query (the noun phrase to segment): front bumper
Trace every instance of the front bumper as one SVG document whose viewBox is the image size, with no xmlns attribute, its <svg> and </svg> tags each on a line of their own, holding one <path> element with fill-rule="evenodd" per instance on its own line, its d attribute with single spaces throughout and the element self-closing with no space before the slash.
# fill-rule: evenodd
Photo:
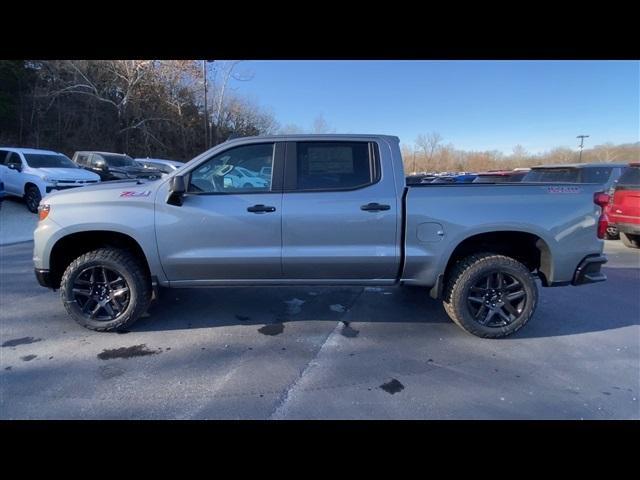
<svg viewBox="0 0 640 480">
<path fill-rule="evenodd" d="M 53 288 L 51 281 L 50 274 L 49 270 L 45 269 L 36 269 L 38 268 L 34 269 L 35 275 L 38 282 L 41 286 L 48 288 Z"/>
<path fill-rule="evenodd" d="M 590 255 L 586 257 L 581 261 L 576 270 L 571 284 L 575 286 L 605 281 L 607 278 L 605 274 L 601 272 L 601 266 L 608 261 L 604 254 L 596 254 L 594 255 Z"/>
</svg>

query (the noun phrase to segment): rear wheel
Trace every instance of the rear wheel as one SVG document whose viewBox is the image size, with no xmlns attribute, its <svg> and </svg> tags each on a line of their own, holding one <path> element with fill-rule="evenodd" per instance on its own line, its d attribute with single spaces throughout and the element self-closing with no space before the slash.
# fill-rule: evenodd
<svg viewBox="0 0 640 480">
<path fill-rule="evenodd" d="M 30 185 L 26 187 L 25 192 L 24 199 L 26 204 L 29 211 L 33 213 L 38 213 L 38 207 L 41 200 L 41 194 L 39 190 L 36 186 Z"/>
<path fill-rule="evenodd" d="M 530 319 L 536 308 L 538 296 L 537 287 L 534 279 L 527 267 L 512 258 L 501 255 L 487 253 L 469 256 L 458 262 L 452 270 L 446 287 L 443 304 L 446 311 L 453 321 L 469 333 L 484 338 L 499 338 L 507 336 L 522 328 Z"/>
<path fill-rule="evenodd" d="M 640 235 L 635 234 L 631 234 L 620 232 L 620 237 L 624 245 L 630 248 L 636 248 L 636 249 L 640 248 Z"/>
<path fill-rule="evenodd" d="M 76 322 L 88 329 L 99 331 L 113 331 L 123 329 L 132 325 L 147 309 L 151 300 L 151 282 L 145 270 L 138 260 L 126 251 L 113 248 L 103 248 L 86 253 L 75 260 L 66 268 L 61 281 L 61 297 L 66 309 Z"/>
</svg>

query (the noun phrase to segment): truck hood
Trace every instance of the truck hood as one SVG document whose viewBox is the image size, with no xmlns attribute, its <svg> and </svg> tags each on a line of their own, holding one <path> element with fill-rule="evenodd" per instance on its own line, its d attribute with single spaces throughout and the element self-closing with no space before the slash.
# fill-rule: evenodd
<svg viewBox="0 0 640 480">
<path fill-rule="evenodd" d="M 88 202 L 107 200 L 120 200 L 125 201 L 129 198 L 153 198 L 153 194 L 159 185 L 159 181 L 151 181 L 131 179 L 132 180 L 121 180 L 107 181 L 66 190 L 55 191 L 46 196 L 46 201 L 52 200 L 52 203 L 65 203 L 69 202 L 73 203 L 82 204 Z"/>
<path fill-rule="evenodd" d="M 161 170 L 134 166 L 126 166 L 124 167 L 109 167 L 110 173 L 115 173 L 120 174 L 124 176 L 131 177 L 141 177 L 156 176 L 159 178 L 162 174 Z"/>
<path fill-rule="evenodd" d="M 81 168 L 39 168 L 35 169 L 42 177 L 47 176 L 57 180 L 88 180 L 99 181 L 100 179 L 99 175 Z"/>
</svg>

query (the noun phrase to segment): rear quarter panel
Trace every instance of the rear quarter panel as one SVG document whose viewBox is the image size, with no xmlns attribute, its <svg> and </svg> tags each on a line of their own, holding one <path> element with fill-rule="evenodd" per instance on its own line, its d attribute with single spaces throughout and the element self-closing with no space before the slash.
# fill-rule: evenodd
<svg viewBox="0 0 640 480">
<path fill-rule="evenodd" d="M 579 262 L 588 254 L 598 254 L 602 252 L 604 242 L 598 239 L 596 231 L 600 208 L 593 203 L 593 194 L 602 187 L 595 184 L 459 184 L 455 185 L 435 185 L 409 188 L 406 201 L 406 258 L 402 278 L 403 282 L 430 286 L 435 284 L 438 275 L 444 272 L 448 261 L 455 248 L 464 240 L 476 234 L 499 231 L 514 231 L 531 233 L 538 236 L 547 244 L 552 256 L 552 270 L 549 282 L 570 281 Z"/>
</svg>

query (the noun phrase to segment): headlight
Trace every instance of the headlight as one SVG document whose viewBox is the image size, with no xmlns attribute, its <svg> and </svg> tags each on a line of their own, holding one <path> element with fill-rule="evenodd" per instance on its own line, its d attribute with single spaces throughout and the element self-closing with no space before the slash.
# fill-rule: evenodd
<svg viewBox="0 0 640 480">
<path fill-rule="evenodd" d="M 38 207 L 39 222 L 40 221 L 42 221 L 46 219 L 49 214 L 50 210 L 50 205 L 48 204 L 43 204 L 41 203 Z"/>
<path fill-rule="evenodd" d="M 58 181 L 58 180 L 55 179 L 49 176 L 44 176 L 43 179 L 46 183 L 50 183 L 56 185 Z"/>
</svg>

